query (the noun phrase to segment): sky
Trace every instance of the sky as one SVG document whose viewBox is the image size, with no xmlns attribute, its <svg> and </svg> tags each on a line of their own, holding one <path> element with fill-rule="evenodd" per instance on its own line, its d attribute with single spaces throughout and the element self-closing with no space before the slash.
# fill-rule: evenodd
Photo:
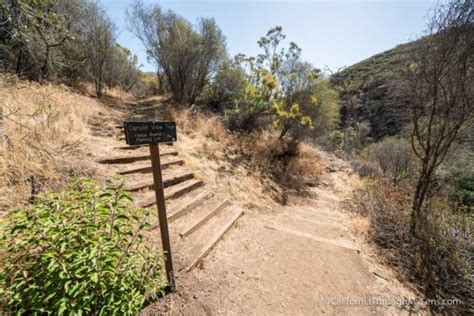
<svg viewBox="0 0 474 316">
<path fill-rule="evenodd" d="M 435 5 L 435 1 L 423 0 L 414 1 L 404 0 L 394 1 L 382 0 L 360 1 L 352 0 L 304 1 L 298 0 L 290 1 L 250 0 L 232 1 L 220 0 L 194 1 L 186 0 L 164 1 L 144 0 L 145 3 L 158 3 L 165 9 L 171 9 L 195 24 L 201 16 L 214 18 L 226 37 L 228 51 L 230 56 L 240 53 L 253 56 L 261 53 L 256 42 L 271 28 L 278 25 L 282 27 L 288 41 L 296 42 L 301 49 L 303 59 L 322 69 L 329 67 L 333 71 L 345 66 L 349 66 L 373 55 L 389 49 L 399 44 L 413 40 L 422 35 L 425 28 L 428 11 Z M 137 56 L 143 71 L 155 71 L 154 63 L 147 61 L 145 49 L 139 40 L 128 30 L 125 12 L 133 0 L 100 0 L 102 4 L 118 29 L 118 43 L 129 48 Z"/>
</svg>

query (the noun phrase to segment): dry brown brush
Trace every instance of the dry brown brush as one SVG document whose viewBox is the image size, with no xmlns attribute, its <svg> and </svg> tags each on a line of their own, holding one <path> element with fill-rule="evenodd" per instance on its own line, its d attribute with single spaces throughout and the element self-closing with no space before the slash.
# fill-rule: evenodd
<svg viewBox="0 0 474 316">
<path fill-rule="evenodd" d="M 71 178 L 92 174 L 89 162 L 84 153 L 87 145 L 84 141 L 88 134 L 87 122 L 89 117 L 96 114 L 102 108 L 97 101 L 72 93 L 67 88 L 50 85 L 41 85 L 35 82 L 21 81 L 14 77 L 0 76 L 0 101 L 1 113 L 0 122 L 2 129 L 0 144 L 0 209 L 4 211 L 13 207 L 17 207 L 32 199 L 40 191 L 62 187 Z"/>
<path fill-rule="evenodd" d="M 369 218 L 371 223 L 368 239 L 376 245 L 382 255 L 383 260 L 395 269 L 403 280 L 407 280 L 416 284 L 430 299 L 449 299 L 460 300 L 453 305 L 429 306 L 438 312 L 455 313 L 465 313 L 474 311 L 473 290 L 473 263 L 474 245 L 472 235 L 472 231 L 474 227 L 472 219 L 461 213 L 454 213 L 447 200 L 443 198 L 431 198 L 427 204 L 429 216 L 423 219 L 423 225 L 419 226 L 419 237 L 415 237 L 410 231 L 411 207 L 411 192 L 404 191 L 390 183 L 379 180 L 369 180 L 365 179 L 354 191 L 354 195 L 351 203 L 354 211 Z"/>
<path fill-rule="evenodd" d="M 208 114 L 198 110 L 179 109 L 173 112 L 173 116 L 182 132 L 193 137 L 199 135 L 203 137 L 200 146 L 200 153 L 211 159 L 218 161 L 224 159 L 235 167 L 244 166 L 250 174 L 257 174 L 261 182 L 277 184 L 283 190 L 294 190 L 302 192 L 308 184 L 314 184 L 324 169 L 316 149 L 309 145 L 304 143 L 300 145 L 295 153 L 291 155 L 287 155 L 286 143 L 279 138 L 277 133 L 265 130 L 252 133 L 240 133 L 227 130 L 222 120 L 219 116 Z M 284 203 L 284 195 L 275 198 Z"/>
</svg>

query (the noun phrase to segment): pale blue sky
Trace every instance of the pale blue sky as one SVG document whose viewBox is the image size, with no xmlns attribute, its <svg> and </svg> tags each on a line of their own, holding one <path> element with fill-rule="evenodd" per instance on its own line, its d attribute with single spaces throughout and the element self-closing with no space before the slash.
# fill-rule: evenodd
<svg viewBox="0 0 474 316">
<path fill-rule="evenodd" d="M 302 58 L 321 68 L 327 66 L 334 70 L 343 66 L 348 66 L 373 55 L 415 38 L 422 34 L 425 27 L 428 10 L 434 6 L 435 2 L 427 0 L 421 1 L 346 1 L 228 1 L 223 0 L 193 1 L 165 1 L 145 0 L 146 3 L 158 3 L 165 9 L 171 9 L 193 22 L 197 21 L 199 17 L 214 17 L 226 37 L 228 50 L 231 56 L 240 53 L 255 55 L 260 53 L 256 42 L 269 29 L 277 25 L 282 26 L 288 40 L 296 42 L 302 49 Z M 144 71 L 154 71 L 154 65 L 147 62 L 144 49 L 139 40 L 127 31 L 125 11 L 132 0 L 100 0 L 110 16 L 115 22 L 119 30 L 118 42 L 132 50 L 138 57 Z"/>
</svg>

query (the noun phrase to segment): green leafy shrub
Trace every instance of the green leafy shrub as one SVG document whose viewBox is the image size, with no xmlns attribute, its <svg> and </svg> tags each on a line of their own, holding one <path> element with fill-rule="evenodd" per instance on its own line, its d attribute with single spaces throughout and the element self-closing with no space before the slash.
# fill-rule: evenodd
<svg viewBox="0 0 474 316">
<path fill-rule="evenodd" d="M 203 95 L 203 100 L 210 109 L 217 112 L 224 112 L 225 109 L 230 107 L 234 104 L 234 100 L 238 98 L 242 94 L 244 87 L 244 81 L 245 75 L 244 71 L 236 61 L 226 60 L 219 67 L 216 72 L 212 81 L 205 88 Z"/>
<path fill-rule="evenodd" d="M 106 187 L 90 180 L 77 181 L 70 189 L 61 192 L 46 194 L 40 197 L 31 209 L 23 209 L 10 212 L 3 218 L 0 228 L 0 311 L 19 314 L 40 314 L 45 313 L 64 314 L 136 314 L 148 298 L 152 298 L 162 290 L 166 284 L 162 278 L 162 254 L 156 249 L 152 249 L 144 244 L 143 232 L 149 227 L 148 216 L 143 210 L 134 210 L 130 208 L 131 198 L 120 188 Z"/>
<path fill-rule="evenodd" d="M 465 173 L 461 173 L 452 179 L 452 183 L 453 191 L 450 197 L 454 200 L 459 202 L 459 203 L 468 207 L 472 208 L 474 204 L 474 175 L 468 172 L 463 172 Z"/>
</svg>

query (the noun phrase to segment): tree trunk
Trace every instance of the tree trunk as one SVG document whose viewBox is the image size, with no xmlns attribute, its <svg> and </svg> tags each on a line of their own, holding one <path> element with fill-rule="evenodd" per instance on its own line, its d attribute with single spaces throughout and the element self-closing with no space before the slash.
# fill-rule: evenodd
<svg viewBox="0 0 474 316">
<path fill-rule="evenodd" d="M 158 82 L 158 94 L 162 95 L 163 94 L 165 90 L 164 89 L 164 77 L 158 70 L 157 74 Z"/>
<path fill-rule="evenodd" d="M 23 53 L 24 52 L 20 49 L 17 60 L 16 69 L 16 73 L 19 74 L 20 74 L 21 65 Z"/>
<path fill-rule="evenodd" d="M 49 69 L 48 68 L 50 51 L 50 47 L 46 42 L 46 49 L 45 56 L 43 64 L 41 68 L 41 72 L 40 73 L 41 79 L 46 79 L 47 75 Z"/>
<path fill-rule="evenodd" d="M 419 236 L 417 229 L 419 228 L 419 223 L 422 216 L 422 209 L 424 201 L 426 197 L 433 173 L 434 169 L 434 166 L 429 167 L 425 163 L 422 168 L 422 171 L 418 180 L 413 200 L 412 212 L 411 217 L 411 233 L 415 235 L 415 236 Z"/>
</svg>

